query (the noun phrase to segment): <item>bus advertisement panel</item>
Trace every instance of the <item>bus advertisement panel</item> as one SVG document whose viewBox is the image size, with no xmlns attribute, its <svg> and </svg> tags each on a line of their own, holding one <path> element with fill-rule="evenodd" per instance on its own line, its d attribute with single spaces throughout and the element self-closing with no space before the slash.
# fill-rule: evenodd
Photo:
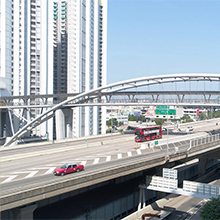
<svg viewBox="0 0 220 220">
<path fill-rule="evenodd" d="M 136 137 L 135 135 L 135 142 L 142 142 L 146 141 L 153 140 L 157 139 L 162 138 L 162 126 L 158 125 L 160 126 L 154 126 L 142 128 L 136 128 L 134 133 L 135 133 Z"/>
</svg>

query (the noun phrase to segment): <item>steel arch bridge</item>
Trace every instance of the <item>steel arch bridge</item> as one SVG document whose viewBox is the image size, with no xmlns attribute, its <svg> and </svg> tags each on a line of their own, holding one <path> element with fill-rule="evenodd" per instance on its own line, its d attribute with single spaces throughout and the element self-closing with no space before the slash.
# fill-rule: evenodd
<svg viewBox="0 0 220 220">
<path fill-rule="evenodd" d="M 54 116 L 54 112 L 58 109 L 62 108 L 68 105 L 71 105 L 71 107 L 95 105 L 113 105 L 110 101 L 112 96 L 117 94 L 126 95 L 126 92 L 131 95 L 138 94 L 138 91 L 134 92 L 128 91 L 136 88 L 154 85 L 161 85 L 165 84 L 170 83 L 203 82 L 218 82 L 220 86 L 220 74 L 202 73 L 187 73 L 185 74 L 178 74 L 158 75 L 154 76 L 137 78 L 118 82 L 114 83 L 85 92 L 80 94 L 76 94 L 75 96 L 61 102 L 52 107 L 28 123 L 12 136 L 9 141 L 7 141 L 3 147 L 8 146 L 28 132 L 49 119 Z M 186 92 L 186 94 L 203 94 L 205 100 L 206 98 L 205 93 L 201 91 L 192 93 L 191 91 Z M 210 97 L 212 93 L 216 95 L 220 95 L 219 90 L 217 91 L 210 91 L 209 96 Z M 184 92 L 182 92 L 182 98 L 178 97 L 180 104 L 184 96 Z M 105 103 L 102 103 L 101 98 L 103 96 L 106 101 Z M 220 106 L 219 102 L 216 106 Z M 157 97 L 160 95 L 156 93 Z M 166 104 L 165 102 L 160 104 Z M 173 93 L 178 93 L 177 91 Z M 122 105 L 121 103 L 117 105 Z"/>
</svg>

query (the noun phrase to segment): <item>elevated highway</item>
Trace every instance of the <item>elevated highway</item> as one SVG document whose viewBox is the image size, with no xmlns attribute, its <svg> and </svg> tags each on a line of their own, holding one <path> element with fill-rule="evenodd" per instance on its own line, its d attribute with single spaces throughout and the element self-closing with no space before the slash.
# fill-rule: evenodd
<svg viewBox="0 0 220 220">
<path fill-rule="evenodd" d="M 13 122 L 11 114 L 12 114 L 11 110 L 14 108 L 21 108 L 24 110 L 19 118 L 22 122 L 23 127 L 19 129 L 16 133 L 12 132 L 13 136 L 6 142 L 4 146 L 10 145 L 22 136 L 36 128 L 36 127 L 54 117 L 57 110 L 64 108 L 70 108 L 88 106 L 101 106 L 124 105 L 144 106 L 147 105 L 170 105 L 202 107 L 211 108 L 209 107 L 219 108 L 220 104 L 219 96 L 220 80 L 220 74 L 202 73 L 185 73 L 187 74 L 160 75 L 147 77 L 143 77 L 114 83 L 78 94 L 60 95 L 56 97 L 52 95 L 31 97 L 33 96 L 16 97 L 19 103 L 14 105 L 14 99 L 8 97 L 1 99 L 1 108 L 6 109 L 11 109 L 9 112 L 10 121 Z M 25 120 L 24 116 L 32 108 L 38 108 L 41 107 L 41 112 L 38 116 L 30 117 L 32 121 Z M 204 83 L 204 87 L 208 85 L 215 90 L 200 89 L 201 85 L 197 84 L 203 82 Z M 57 103 L 49 103 L 55 98 L 61 101 Z M 169 97 L 175 94 L 175 99 Z M 193 90 L 190 88 L 195 88 L 196 86 L 198 90 Z M 169 90 L 164 89 L 168 85 Z M 33 104 L 31 99 L 35 99 Z M 141 88 L 144 90 L 137 90 Z"/>
<path fill-rule="evenodd" d="M 86 165 L 85 171 L 78 173 L 61 177 L 56 177 L 51 175 L 40 175 L 29 178 L 18 178 L 1 184 L 1 207 L 2 211 L 29 204 L 60 195 L 90 186 L 93 186 L 118 177 L 125 176 L 159 166 L 172 166 L 179 163 L 197 158 L 201 158 L 204 164 L 204 158 L 220 158 L 219 152 L 220 142 L 219 136 L 203 139 L 204 133 L 198 134 L 194 133 L 190 135 L 180 136 L 177 141 L 177 136 L 169 138 L 169 152 L 167 155 L 167 145 L 163 144 L 153 149 L 147 149 L 139 151 L 134 149 L 133 136 L 125 135 L 114 137 L 109 136 L 108 138 L 90 140 L 88 145 L 82 140 L 78 142 L 66 143 L 65 144 L 59 143 L 56 151 L 56 146 L 51 147 L 46 145 L 33 148 L 29 147 L 19 147 L 9 148 L 2 151 L 1 164 L 4 176 L 8 172 L 14 176 L 16 172 L 28 170 L 28 167 L 33 169 L 41 164 L 42 168 L 50 163 L 72 160 L 79 161 L 86 158 L 90 158 L 93 163 Z M 197 136 L 200 135 L 199 141 L 192 141 Z M 31 149 L 34 149 L 31 156 L 21 157 L 31 153 Z M 107 157 L 111 155 L 112 160 L 107 161 Z M 99 155 L 99 163 L 94 163 Z M 212 121 L 208 126 L 213 128 Z M 175 146 L 178 146 L 178 152 L 176 151 Z M 66 149 L 61 151 L 61 147 Z"/>
</svg>

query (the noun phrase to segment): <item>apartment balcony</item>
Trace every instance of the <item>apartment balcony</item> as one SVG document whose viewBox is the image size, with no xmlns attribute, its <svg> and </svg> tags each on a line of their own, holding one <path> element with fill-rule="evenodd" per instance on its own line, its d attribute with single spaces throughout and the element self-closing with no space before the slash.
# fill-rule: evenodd
<svg viewBox="0 0 220 220">
<path fill-rule="evenodd" d="M 36 14 L 31 14 L 31 20 L 36 20 Z"/>
<path fill-rule="evenodd" d="M 31 36 L 36 36 L 36 32 L 36 28 L 31 28 Z M 35 34 L 35 35 L 32 35 L 32 33 Z"/>
<path fill-rule="evenodd" d="M 35 77 L 31 77 L 31 83 L 35 83 L 36 81 Z"/>
<path fill-rule="evenodd" d="M 66 29 L 62 29 L 61 32 L 61 34 L 66 34 Z"/>
<path fill-rule="evenodd" d="M 36 49 L 36 44 L 31 44 L 31 49 Z"/>
<path fill-rule="evenodd" d="M 36 16 L 36 9 L 32 9 L 31 7 L 31 15 Z"/>
<path fill-rule="evenodd" d="M 36 50 L 31 49 L 31 55 L 34 55 L 32 54 L 36 55 Z"/>
<path fill-rule="evenodd" d="M 36 67 L 35 66 L 31 66 L 30 70 L 31 68 L 31 71 L 36 71 Z"/>
</svg>

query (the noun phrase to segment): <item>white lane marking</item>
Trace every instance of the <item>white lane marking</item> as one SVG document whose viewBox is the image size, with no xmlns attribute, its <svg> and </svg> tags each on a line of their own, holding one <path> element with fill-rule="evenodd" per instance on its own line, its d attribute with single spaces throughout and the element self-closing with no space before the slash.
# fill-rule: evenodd
<svg viewBox="0 0 220 220">
<path fill-rule="evenodd" d="M 93 164 L 97 164 L 99 162 L 100 158 L 96 158 L 93 163 Z"/>
<path fill-rule="evenodd" d="M 49 174 L 51 174 L 53 171 L 54 170 L 58 167 L 41 167 L 39 168 L 30 168 L 30 170 L 44 170 L 48 169 L 49 170 L 45 172 L 44 175 Z"/>
<path fill-rule="evenodd" d="M 14 178 L 18 176 L 19 175 L 9 175 L 5 176 L 0 176 L 0 178 L 4 178 L 7 177 L 7 179 L 6 179 L 2 182 L 1 183 L 9 182 L 14 179 Z"/>
<path fill-rule="evenodd" d="M 82 160 L 81 165 L 84 165 L 85 166 L 87 162 L 88 161 L 83 161 Z"/>
<path fill-rule="evenodd" d="M 128 153 L 127 151 L 128 157 L 132 156 L 132 154 L 130 150 Z"/>
<path fill-rule="evenodd" d="M 122 154 L 120 154 L 122 153 L 118 154 L 118 159 L 121 159 L 122 158 Z"/>
<path fill-rule="evenodd" d="M 140 149 L 137 150 L 138 155 L 142 154 Z"/>
<path fill-rule="evenodd" d="M 56 167 L 52 168 L 54 167 L 51 168 L 47 171 L 44 173 L 44 175 L 49 174 L 51 174 Z"/>
<path fill-rule="evenodd" d="M 28 168 L 31 170 L 36 170 L 49 169 L 55 169 L 57 167 L 54 166 L 52 167 L 46 167 L 32 168 Z"/>
<path fill-rule="evenodd" d="M 29 178 L 33 176 L 40 171 L 32 171 L 30 174 L 25 177 L 25 178 Z"/>
<path fill-rule="evenodd" d="M 51 174 L 54 169 L 56 169 L 56 167 L 42 167 L 38 168 L 31 168 L 29 169 L 35 170 L 48 169 L 44 174 L 44 175 L 49 174 Z"/>
<path fill-rule="evenodd" d="M 106 161 L 110 161 L 111 160 L 111 156 L 107 156 Z"/>
<path fill-rule="evenodd" d="M 22 172 L 13 172 L 16 174 L 29 173 L 25 178 L 28 178 L 33 176 L 40 171 L 24 171 Z"/>
</svg>

